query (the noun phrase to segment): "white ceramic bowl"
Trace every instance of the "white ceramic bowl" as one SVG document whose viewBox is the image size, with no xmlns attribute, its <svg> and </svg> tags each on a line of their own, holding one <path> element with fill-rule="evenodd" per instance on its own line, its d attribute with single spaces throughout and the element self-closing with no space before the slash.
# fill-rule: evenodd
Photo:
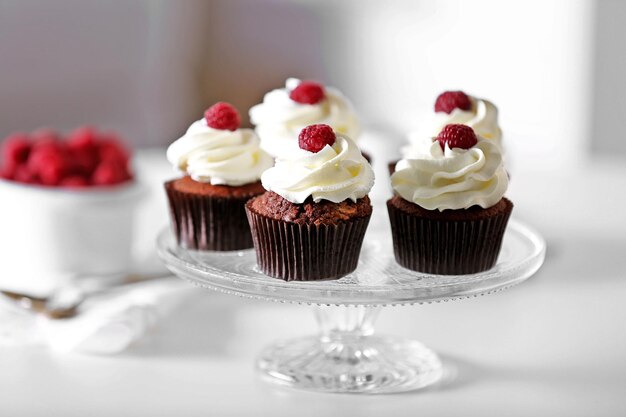
<svg viewBox="0 0 626 417">
<path fill-rule="evenodd" d="M 40 296 L 47 296 L 57 288 L 82 276 L 107 275 L 122 273 L 130 268 L 133 260 L 132 247 L 135 210 L 144 193 L 142 186 L 135 182 L 114 187 L 73 190 L 26 185 L 0 179 L 0 289 Z"/>
</svg>

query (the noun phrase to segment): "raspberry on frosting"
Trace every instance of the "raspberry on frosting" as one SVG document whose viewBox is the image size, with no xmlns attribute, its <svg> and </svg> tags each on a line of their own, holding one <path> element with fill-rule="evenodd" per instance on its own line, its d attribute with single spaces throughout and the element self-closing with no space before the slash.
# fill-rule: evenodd
<svg viewBox="0 0 626 417">
<path fill-rule="evenodd" d="M 305 127 L 300 133 L 298 143 L 300 148 L 311 152 L 316 153 L 323 149 L 327 145 L 332 146 L 335 142 L 336 136 L 333 130 L 329 125 L 323 124 L 316 124 Z"/>
<path fill-rule="evenodd" d="M 460 91 L 446 91 L 438 96 L 435 103 L 435 112 L 444 112 L 450 114 L 453 110 L 457 108 L 466 111 L 471 109 L 471 102 L 468 96 L 464 92 Z"/>
<path fill-rule="evenodd" d="M 314 105 L 325 99 L 325 93 L 324 88 L 321 84 L 311 81 L 302 81 L 298 86 L 291 91 L 289 95 L 290 99 L 301 104 L 305 104 Z"/>
<path fill-rule="evenodd" d="M 461 124 L 447 124 L 441 131 L 436 138 L 442 149 L 445 149 L 446 143 L 450 149 L 455 148 L 469 149 L 470 148 L 477 144 L 477 137 L 474 131 L 471 127 Z"/>
<path fill-rule="evenodd" d="M 204 116 L 208 126 L 214 129 L 236 131 L 241 125 L 240 116 L 238 112 L 231 104 L 224 102 L 218 102 L 206 110 L 206 111 Z"/>
</svg>

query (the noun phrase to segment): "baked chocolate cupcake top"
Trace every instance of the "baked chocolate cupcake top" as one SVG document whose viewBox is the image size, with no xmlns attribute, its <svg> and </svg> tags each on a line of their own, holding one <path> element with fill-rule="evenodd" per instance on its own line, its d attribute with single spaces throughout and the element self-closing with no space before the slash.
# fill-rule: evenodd
<svg viewBox="0 0 626 417">
<path fill-rule="evenodd" d="M 285 199 L 281 196 L 271 191 L 263 194 L 253 199 L 248 202 L 248 207 L 255 212 L 263 216 L 278 220 L 299 224 L 326 225 L 335 225 L 358 218 L 362 218 L 369 217 L 372 212 L 372 207 L 368 196 L 365 196 L 356 202 L 350 200 L 346 200 L 339 203 L 335 203 L 325 200 L 315 203 L 310 199 L 305 200 L 302 204 L 295 204 Z"/>
<path fill-rule="evenodd" d="M 302 130 L 298 138 L 299 148 L 289 159 L 277 159 L 275 166 L 265 171 L 261 178 L 263 186 L 269 191 L 273 191 L 292 203 L 299 204 L 310 198 L 314 203 L 323 200 L 338 203 L 349 199 L 354 202 L 368 194 L 374 184 L 374 173 L 372 168 L 353 141 L 347 136 L 334 132 L 330 126 L 322 124 L 308 126 Z"/>
<path fill-rule="evenodd" d="M 452 124 L 444 127 L 437 137 L 432 140 L 427 154 L 408 159 L 402 159 L 397 163 L 395 172 L 391 177 L 392 187 L 402 198 L 429 210 L 467 209 L 475 205 L 485 208 L 493 206 L 501 200 L 508 186 L 508 177 L 502 161 L 502 150 L 491 141 L 476 135 L 470 127 L 460 124 Z"/>
<path fill-rule="evenodd" d="M 239 113 L 228 103 L 217 103 L 206 111 L 204 118 L 193 123 L 182 137 L 170 145 L 167 151 L 167 158 L 177 169 L 190 176 L 196 181 L 219 185 L 238 186 L 258 181 L 264 171 L 272 166 L 273 158 L 261 149 L 259 140 L 252 129 L 240 129 Z"/>
<path fill-rule="evenodd" d="M 334 130 L 356 140 L 360 133 L 360 126 L 352 105 L 341 92 L 333 88 L 310 81 L 304 81 L 294 78 L 288 78 L 285 88 L 276 89 L 269 92 L 264 96 L 263 102 L 252 107 L 249 112 L 251 121 L 256 127 L 256 131 L 261 139 L 261 147 L 276 158 L 289 158 L 293 152 L 298 151 L 298 136 L 301 130 L 308 125 L 321 123 L 330 125 Z"/>
</svg>

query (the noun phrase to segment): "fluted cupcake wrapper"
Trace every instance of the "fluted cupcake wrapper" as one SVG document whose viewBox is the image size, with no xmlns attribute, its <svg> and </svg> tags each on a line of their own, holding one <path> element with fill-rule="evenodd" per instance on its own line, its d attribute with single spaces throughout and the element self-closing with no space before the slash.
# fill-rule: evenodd
<svg viewBox="0 0 626 417">
<path fill-rule="evenodd" d="M 395 172 L 395 170 L 396 164 L 400 161 L 398 160 L 390 162 L 387 165 L 389 174 L 390 176 L 394 174 Z"/>
<path fill-rule="evenodd" d="M 253 244 L 250 229 L 245 211 L 245 203 L 253 196 L 239 197 L 230 197 L 226 198 L 203 195 L 196 195 L 175 190 L 170 183 L 166 183 L 165 187 L 169 202 L 171 221 L 172 227 L 179 245 L 188 249 L 201 250 L 228 251 L 252 248 Z"/>
<path fill-rule="evenodd" d="M 504 234 L 512 209 L 512 205 L 496 215 L 488 218 L 473 220 L 445 220 L 425 218 L 408 214 L 397 208 L 388 202 L 387 204 L 391 226 L 395 258 L 400 265 L 411 270 L 435 274 L 451 275 L 476 273 L 490 269 L 495 265 L 499 254 Z"/>
<path fill-rule="evenodd" d="M 258 264 L 262 271 L 267 275 L 289 281 L 304 281 L 339 278 L 348 274 L 356 269 L 364 237 L 370 217 L 352 219 L 335 225 L 303 225 L 269 218 L 254 212 L 247 205 L 246 209 L 251 228 Z"/>
</svg>

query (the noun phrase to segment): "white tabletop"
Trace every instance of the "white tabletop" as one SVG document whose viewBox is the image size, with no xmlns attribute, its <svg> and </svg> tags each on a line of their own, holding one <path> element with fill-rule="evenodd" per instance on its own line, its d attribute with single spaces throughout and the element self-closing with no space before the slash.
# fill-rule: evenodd
<svg viewBox="0 0 626 417">
<path fill-rule="evenodd" d="M 258 380 L 252 367 L 259 349 L 277 339 L 306 335 L 317 331 L 310 307 L 249 300 L 192 288 L 189 298 L 150 334 L 126 352 L 112 357 L 54 353 L 43 348 L 0 348 L 0 416 L 172 416 L 225 416 L 340 415 L 527 416 L 626 416 L 626 335 L 622 326 L 626 318 L 626 224 L 621 207 L 626 203 L 626 171 L 617 164 L 595 164 L 570 172 L 534 172 L 514 171 L 509 195 L 516 205 L 514 215 L 537 228 L 548 241 L 546 263 L 536 275 L 520 286 L 494 295 L 446 303 L 384 308 L 377 324 L 377 332 L 418 339 L 441 354 L 447 374 L 443 382 L 427 390 L 398 395 L 372 396 L 318 394 L 276 388 Z M 140 153 L 140 170 L 157 185 L 169 173 L 162 170 L 162 150 Z"/>
</svg>

